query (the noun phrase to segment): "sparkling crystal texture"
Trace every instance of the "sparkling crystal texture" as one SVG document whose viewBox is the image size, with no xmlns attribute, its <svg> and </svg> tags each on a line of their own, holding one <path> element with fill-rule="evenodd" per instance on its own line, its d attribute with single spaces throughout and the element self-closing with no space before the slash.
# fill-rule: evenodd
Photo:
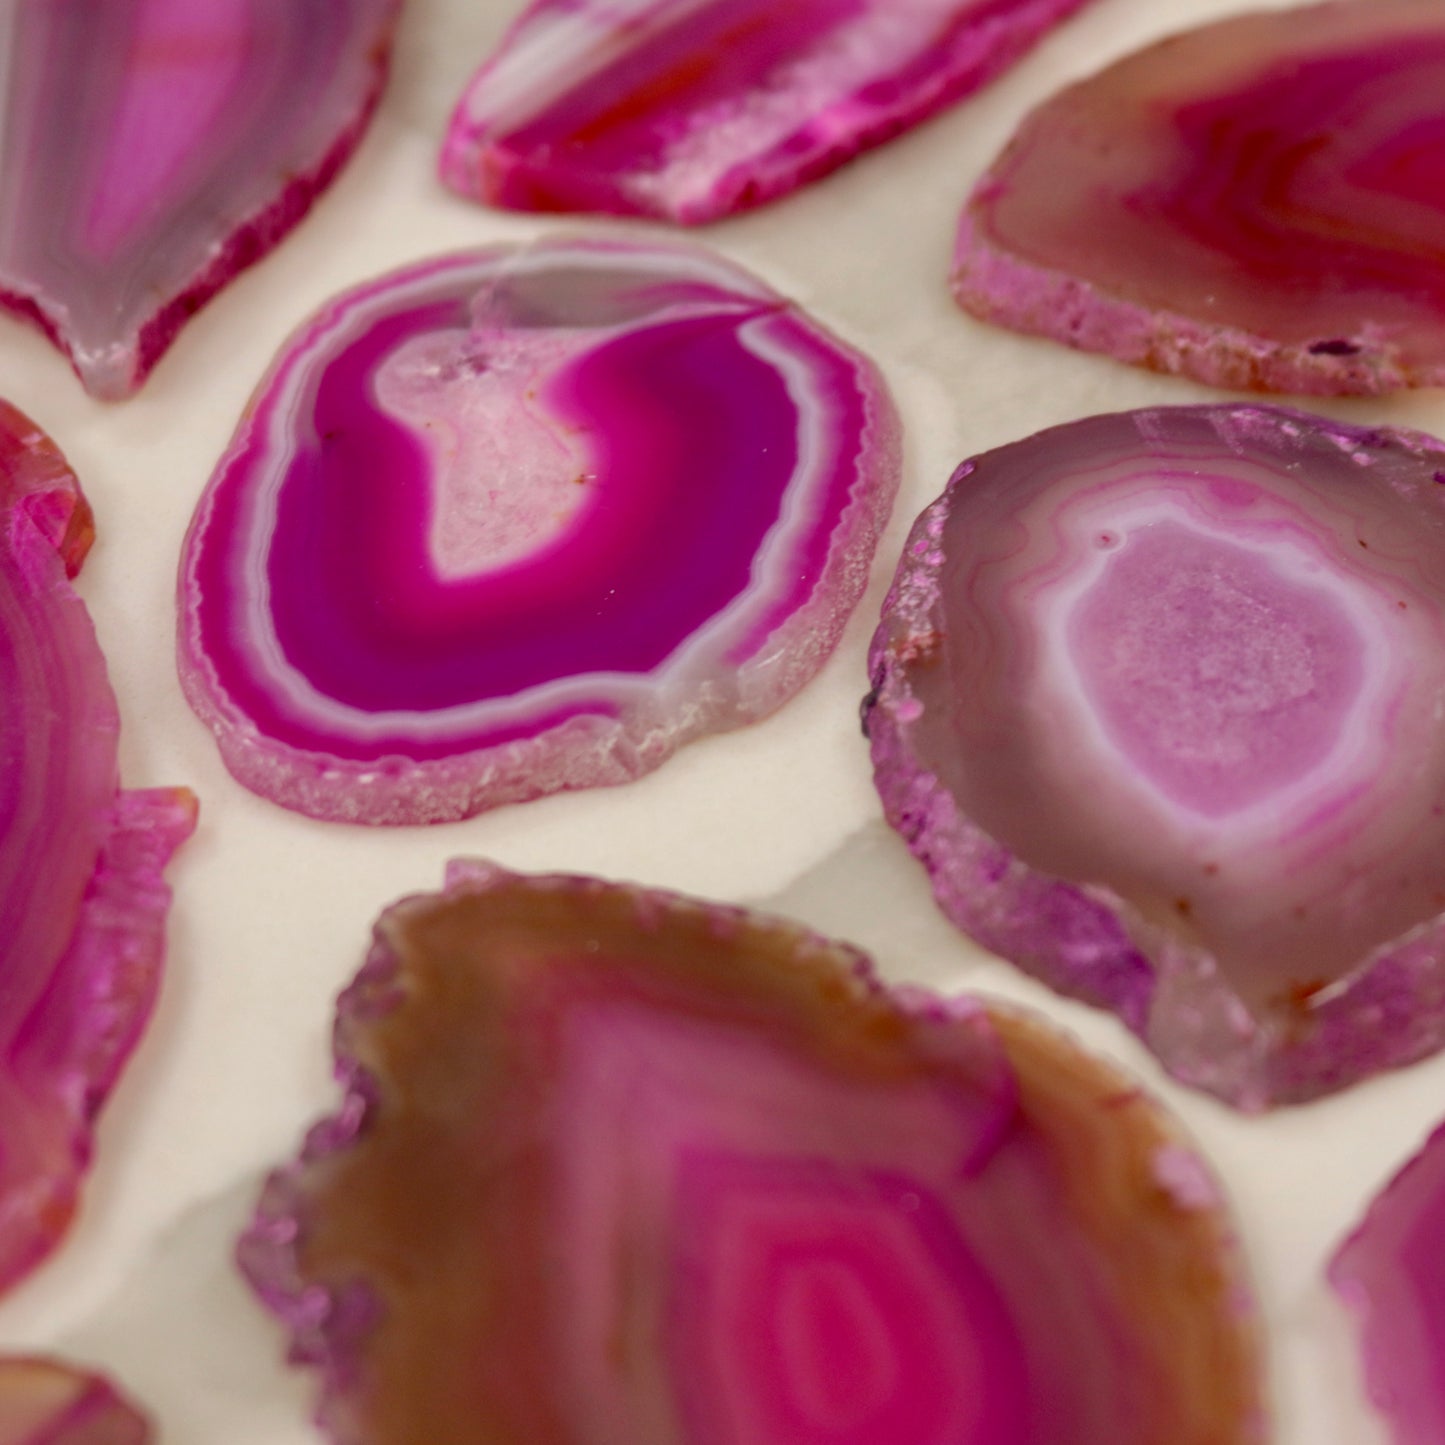
<svg viewBox="0 0 1445 1445">
<path fill-rule="evenodd" d="M 1035 1019 L 880 986 L 863 956 L 785 923 L 661 893 L 568 877 L 525 879 L 476 863 L 453 866 L 444 894 L 406 899 L 382 916 L 368 963 L 340 1002 L 335 1050 L 346 1102 L 310 1135 L 301 1159 L 272 1177 L 239 1256 L 254 1286 L 291 1330 L 293 1357 L 321 1371 L 321 1422 L 337 1445 L 1073 1445 L 1241 1444 L 1263 1440 L 1253 1304 L 1223 1206 L 1204 1166 L 1140 1090 Z"/>
<path fill-rule="evenodd" d="M 399 0 L 105 0 L 104 4 L 11 0 L 0 9 L 0 44 L 7 59 L 0 108 L 0 305 L 37 324 L 66 354 L 89 392 L 112 400 L 133 393 L 188 319 L 236 274 L 270 250 L 292 229 L 356 147 L 379 95 Z"/>
<path fill-rule="evenodd" d="M 1445 384 L 1445 15 L 1437 0 L 1370 0 L 1248 15 L 1213 24 L 1148 48 L 1054 97 L 1031 115 L 969 199 L 960 227 L 952 281 L 959 303 L 980 317 L 1135 363 L 1228 387 L 1309 394 L 1366 393 Z"/>
<path fill-rule="evenodd" d="M 117 791 L 117 710 L 92 625 L 70 583 L 93 538 L 90 512 L 60 452 L 27 418 L 0 402 L 0 839 L 0 1289 L 15 1281 L 54 1247 L 69 1222 L 91 1150 L 93 1122 L 150 1014 L 162 964 L 164 919 L 171 895 L 160 874 L 170 854 L 194 827 L 195 800 L 183 790 Z"/>
<path fill-rule="evenodd" d="M 858 597 L 899 477 L 898 422 L 874 367 L 757 281 L 703 251 L 636 243 L 567 241 L 487 250 L 424 263 L 344 295 L 300 330 L 266 379 L 200 506 L 183 557 L 180 663 L 188 698 L 215 730 L 231 772 L 259 793 L 316 816 L 373 823 L 432 822 L 566 788 L 625 781 L 653 768 L 691 737 L 763 716 L 791 696 L 822 664 Z"/>
<path fill-rule="evenodd" d="M 983 943 L 1063 991 L 1116 1010 L 1177 1076 L 1247 1108 L 1310 1097 L 1442 1046 L 1445 1021 L 1445 446 L 1420 434 L 1357 428 L 1271 407 L 1215 406 L 1095 416 L 967 461 L 912 531 L 873 646 L 866 723 L 885 812 L 927 867 L 943 911 Z"/>
<path fill-rule="evenodd" d="M 1085 0 L 533 0 L 467 89 L 454 115 L 441 157 L 442 178 L 461 194 L 513 209 L 644 214 L 689 224 L 708 221 L 777 198 L 916 123 L 985 83 Z"/>
</svg>

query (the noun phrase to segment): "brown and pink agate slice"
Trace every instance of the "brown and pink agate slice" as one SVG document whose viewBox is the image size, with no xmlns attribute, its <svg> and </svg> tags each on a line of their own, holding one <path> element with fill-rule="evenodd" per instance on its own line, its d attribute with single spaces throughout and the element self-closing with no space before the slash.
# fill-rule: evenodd
<svg viewBox="0 0 1445 1445">
<path fill-rule="evenodd" d="M 358 144 L 382 88 L 398 0 L 107 0 L 103 3 L 12 0 L 0 9 L 0 44 L 5 56 L 0 118 L 0 305 L 38 325 L 68 357 L 89 393 L 112 400 L 133 393 L 190 317 L 232 278 L 272 249 L 298 222 Z"/>
<path fill-rule="evenodd" d="M 1311 394 L 1365 393 L 1445 384 L 1445 9 L 1435 0 L 1371 0 L 1247 15 L 1198 29 L 1147 48 L 1053 98 L 1030 116 L 974 192 L 962 218 L 951 282 L 959 304 L 980 317 L 1134 363 L 1228 387 Z"/>
<path fill-rule="evenodd" d="M 16 1357 L 0 1359 L 0 1445 L 147 1445 L 153 1438 L 147 1418 L 103 1377 L 48 1358 Z"/>
<path fill-rule="evenodd" d="M 474 863 L 454 866 L 442 894 L 408 898 L 383 914 L 368 963 L 340 1002 L 335 1051 L 345 1103 L 311 1133 L 301 1159 L 273 1176 L 239 1254 L 254 1287 L 290 1329 L 292 1356 L 322 1372 L 321 1422 L 337 1445 L 1151 1445 L 1240 1445 L 1264 1438 L 1255 1313 L 1224 1206 L 1204 1165 L 1139 1089 L 1033 1018 L 881 986 L 863 956 L 786 923 L 676 896 L 574 877 L 523 878 Z"/>
</svg>

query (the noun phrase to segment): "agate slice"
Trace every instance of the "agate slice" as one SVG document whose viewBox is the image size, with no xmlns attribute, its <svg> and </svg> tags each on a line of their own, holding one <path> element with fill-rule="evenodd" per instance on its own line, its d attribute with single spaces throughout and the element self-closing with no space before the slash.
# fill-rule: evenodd
<svg viewBox="0 0 1445 1445">
<path fill-rule="evenodd" d="M 432 823 L 561 789 L 624 781 L 652 769 L 692 736 L 754 720 L 781 705 L 820 667 L 857 599 L 899 477 L 898 425 L 873 366 L 757 281 L 702 250 L 570 239 L 430 260 L 343 295 L 300 330 L 263 384 L 200 505 L 182 559 L 180 669 L 188 699 L 217 735 L 228 768 L 256 792 L 316 817 L 372 823 Z"/>
<path fill-rule="evenodd" d="M 1086 0 L 534 0 L 467 88 L 452 119 L 441 157 L 442 177 L 456 192 L 491 204 L 529 211 L 578 211 L 652 215 L 687 224 L 710 221 L 786 194 L 929 116 L 984 84 Z"/>
<path fill-rule="evenodd" d="M 164 863 L 194 826 L 195 800 L 182 790 L 117 791 L 117 710 L 91 623 L 70 583 L 92 541 L 91 515 L 74 478 L 54 444 L 13 408 L 0 402 L 0 726 L 0 1290 L 51 1250 L 67 1225 L 91 1151 L 92 1123 L 149 1016 L 159 976 L 169 892 L 161 876 Z"/>
<path fill-rule="evenodd" d="M 1254 1308 L 1224 1208 L 1206 1168 L 1140 1090 L 1034 1019 L 880 986 L 862 955 L 787 924 L 719 906 L 575 877 L 523 879 L 474 863 L 452 867 L 444 894 L 409 898 L 382 915 L 367 965 L 339 1002 L 335 1058 L 346 1101 L 310 1134 L 301 1159 L 271 1178 L 239 1256 L 255 1288 L 291 1331 L 293 1358 L 321 1372 L 320 1420 L 336 1445 L 1130 1445 L 1191 1441 L 1236 1445 L 1264 1438 Z"/>
<path fill-rule="evenodd" d="M 5 68 L 0 104 L 0 304 L 39 326 L 68 357 L 90 394 L 113 400 L 134 392 L 189 318 L 234 276 L 273 248 L 293 228 L 356 147 L 381 90 L 398 0 L 107 0 L 102 5 L 9 0 L 0 19 Z"/>
<path fill-rule="evenodd" d="M 1064 992 L 1115 1010 L 1177 1076 L 1247 1109 L 1306 1099 L 1441 1047 L 1445 1029 L 1445 445 L 1416 433 L 1362 429 L 1269 407 L 1219 406 L 1141 411 L 1073 422 L 966 462 L 912 531 L 870 655 L 874 690 L 864 706 L 877 783 L 888 818 L 928 869 L 941 908 L 974 938 Z"/>
<path fill-rule="evenodd" d="M 153 1438 L 147 1419 L 104 1378 L 46 1358 L 0 1358 L 0 1445 L 146 1445 Z"/>
<path fill-rule="evenodd" d="M 1249 15 L 1208 26 L 1147 49 L 1058 95 L 1031 116 L 973 194 L 962 217 L 953 276 L 954 293 L 965 308 L 986 319 L 1215 385 L 1310 394 L 1371 393 L 1445 382 L 1445 11 L 1437 0 L 1371 0 Z"/>
<path fill-rule="evenodd" d="M 1435 1445 L 1445 1437 L 1445 1378 L 1441 1375 L 1445 1353 L 1445 1266 L 1438 1243 L 1445 1220 L 1445 1130 L 1436 1130 L 1417 1155 L 1372 1203 L 1364 1219 L 1330 1262 L 1329 1282 L 1357 1317 L 1370 1396 L 1390 1421 L 1393 1445 Z"/>
</svg>

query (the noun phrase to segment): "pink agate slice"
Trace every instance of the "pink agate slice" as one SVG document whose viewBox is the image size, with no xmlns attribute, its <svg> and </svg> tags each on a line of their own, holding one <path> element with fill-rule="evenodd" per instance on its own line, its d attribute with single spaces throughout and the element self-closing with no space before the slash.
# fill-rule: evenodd
<svg viewBox="0 0 1445 1445">
<path fill-rule="evenodd" d="M 1032 115 L 973 194 L 962 217 L 952 283 L 960 304 L 980 317 L 1216 385 L 1314 394 L 1383 392 L 1404 386 L 1445 385 L 1445 11 L 1438 0 L 1372 0 L 1250 15 L 1207 26 L 1140 52 L 1052 99 Z"/>
<path fill-rule="evenodd" d="M 874 688 L 865 711 L 885 813 L 927 867 L 940 905 L 966 932 L 1062 991 L 1115 1010 L 1177 1076 L 1247 1109 L 1305 1099 L 1442 1047 L 1445 1026 L 1445 446 L 1417 433 L 1356 428 L 1275 408 L 1220 406 L 1142 411 L 1074 422 L 967 461 L 913 529 L 870 656 Z"/>
<path fill-rule="evenodd" d="M 1253 1304 L 1223 1206 L 1206 1169 L 1141 1091 L 1035 1019 L 881 987 L 863 956 L 785 923 L 723 907 L 576 877 L 522 878 L 473 863 L 453 866 L 443 894 L 408 898 L 382 915 L 367 966 L 340 1000 L 335 1055 L 346 1101 L 310 1134 L 301 1159 L 271 1178 L 239 1256 L 255 1288 L 290 1329 L 292 1357 L 321 1371 L 321 1422 L 337 1445 L 1155 1445 L 1162 1441 L 1257 1442 L 1264 1438 Z"/>
<path fill-rule="evenodd" d="M 781 705 L 821 666 L 858 598 L 899 477 L 898 425 L 880 378 L 868 362 L 747 274 L 696 249 L 572 240 L 487 250 L 426 262 L 346 294 L 309 321 L 274 365 L 201 503 L 182 560 L 180 666 L 187 697 L 216 732 L 227 766 L 248 787 L 287 806 L 324 818 L 372 823 L 435 822 L 561 789 L 624 781 L 654 768 L 690 737 L 753 720 Z"/>
<path fill-rule="evenodd" d="M 0 1358 L 0 1445 L 147 1445 L 153 1438 L 147 1419 L 104 1378 L 49 1359 L 31 1358 Z"/>
<path fill-rule="evenodd" d="M 66 353 L 89 393 L 112 400 L 133 393 L 188 319 L 231 278 L 272 249 L 298 222 L 356 147 L 380 92 L 398 0 L 106 0 L 102 5 L 11 0 L 0 19 L 6 66 L 0 165 L 0 304 L 36 324 Z"/>
<path fill-rule="evenodd" d="M 1445 1436 L 1445 1381 L 1441 1378 L 1445 1353 L 1445 1262 L 1439 1245 L 1445 1221 L 1445 1130 L 1436 1130 L 1420 1151 L 1371 1204 L 1363 1220 L 1335 1255 L 1328 1270 L 1331 1284 L 1357 1317 L 1370 1396 L 1389 1420 L 1394 1445 L 1437 1445 Z"/>
<path fill-rule="evenodd" d="M 533 0 L 466 90 L 454 114 L 441 157 L 441 176 L 456 192 L 491 204 L 529 211 L 580 211 L 653 215 L 688 224 L 709 221 L 781 196 L 904 130 L 983 85 L 1086 0 Z"/>
<path fill-rule="evenodd" d="M 70 583 L 93 539 L 90 511 L 59 450 L 26 417 L 0 402 L 0 926 L 0 1289 L 16 1280 L 56 1245 L 69 1220 L 91 1151 L 93 1121 L 146 1023 L 158 985 L 169 891 L 162 878 L 163 864 L 194 826 L 195 801 L 185 790 L 117 791 L 117 710 L 91 622 Z"/>
</svg>

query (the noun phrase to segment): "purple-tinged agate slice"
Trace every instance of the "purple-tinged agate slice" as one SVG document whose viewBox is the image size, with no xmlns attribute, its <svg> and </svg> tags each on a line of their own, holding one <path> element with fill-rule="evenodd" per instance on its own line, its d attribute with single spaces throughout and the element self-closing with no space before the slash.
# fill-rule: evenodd
<svg viewBox="0 0 1445 1445">
<path fill-rule="evenodd" d="M 164 862 L 194 827 L 195 801 L 185 790 L 117 791 L 117 709 L 91 622 L 70 584 L 93 538 L 90 510 L 60 452 L 26 417 L 0 402 L 0 848 L 0 1289 L 15 1281 L 55 1246 L 69 1221 L 91 1150 L 92 1124 L 150 1013 L 159 977 L 169 891 L 162 878 Z"/>
<path fill-rule="evenodd" d="M 520 878 L 483 864 L 453 864 L 443 894 L 408 898 L 383 914 L 366 967 L 340 1000 L 335 1046 L 344 1104 L 310 1133 L 301 1159 L 272 1176 L 238 1256 L 254 1287 L 291 1330 L 291 1357 L 321 1371 L 320 1422 L 339 1445 L 840 1445 L 1156 1445 L 1159 1441 L 1260 1442 L 1263 1430 L 1255 1309 L 1224 1206 L 1204 1165 L 1139 1089 L 1034 1018 L 880 985 L 863 955 L 786 923 L 666 894 L 572 877 Z"/>
<path fill-rule="evenodd" d="M 68 357 L 89 393 L 112 400 L 133 393 L 190 317 L 234 276 L 273 248 L 294 227 L 359 143 L 382 87 L 398 0 L 105 0 L 103 4 L 11 0 L 0 15 L 0 45 L 7 60 L 0 102 L 0 305 L 37 324 Z"/>
<path fill-rule="evenodd" d="M 1116 1010 L 1178 1077 L 1248 1109 L 1306 1099 L 1441 1047 L 1445 1025 L 1445 445 L 1417 433 L 1357 428 L 1281 409 L 1217 405 L 1101 416 L 1059 427 L 967 461 L 914 527 L 874 642 L 866 723 L 885 813 L 927 867 L 939 905 L 965 931 L 1061 991 Z"/>
<path fill-rule="evenodd" d="M 1445 1436 L 1445 1260 L 1439 1245 L 1445 1225 L 1445 1129 L 1436 1129 L 1417 1154 L 1373 1201 L 1361 1222 L 1333 1257 L 1328 1270 L 1331 1285 L 1356 1316 L 1369 1395 L 1390 1422 L 1393 1445 L 1437 1445 Z"/>
<path fill-rule="evenodd" d="M 1149 47 L 1058 95 L 1030 116 L 968 202 L 960 228 L 952 282 L 958 302 L 980 317 L 1143 365 L 1224 386 L 1311 394 L 1372 393 L 1445 382 L 1445 8 L 1436 0 L 1372 0 L 1275 11 L 1226 20 Z"/>
<path fill-rule="evenodd" d="M 756 280 L 706 252 L 669 246 L 565 240 L 433 259 L 342 295 L 299 331 L 262 385 L 199 507 L 182 560 L 180 666 L 187 697 L 216 733 L 228 768 L 261 795 L 317 817 L 371 823 L 431 823 L 562 789 L 626 781 L 655 767 L 687 739 L 762 717 L 790 697 L 823 663 L 858 598 L 898 480 L 900 439 L 893 407 L 873 366 Z"/>
<path fill-rule="evenodd" d="M 154 1436 L 144 1415 L 104 1378 L 47 1358 L 0 1358 L 0 1445 L 148 1445 Z"/>
<path fill-rule="evenodd" d="M 533 0 L 467 88 L 454 114 L 441 156 L 441 176 L 456 192 L 491 204 L 523 210 L 644 214 L 690 224 L 706 222 L 779 197 L 919 122 L 986 83 L 1086 0 Z"/>
</svg>

